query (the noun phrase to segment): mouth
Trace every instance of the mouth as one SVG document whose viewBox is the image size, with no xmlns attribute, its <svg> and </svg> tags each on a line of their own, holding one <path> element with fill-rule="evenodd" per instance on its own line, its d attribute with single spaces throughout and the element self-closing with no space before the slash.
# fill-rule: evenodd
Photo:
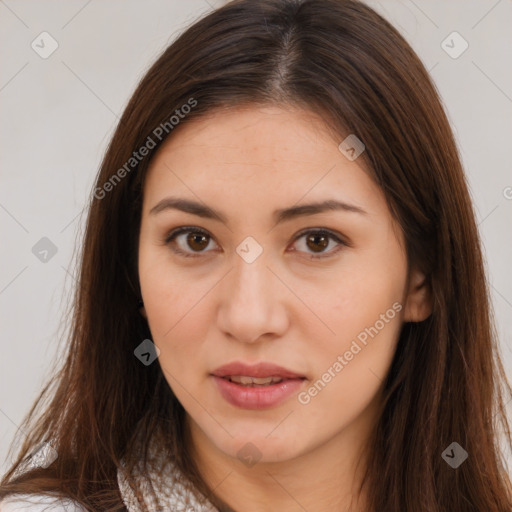
<svg viewBox="0 0 512 512">
<path fill-rule="evenodd" d="M 221 367 L 210 374 L 213 378 L 221 395 L 227 402 L 236 407 L 246 409 L 263 409 L 276 407 L 301 389 L 306 378 L 305 376 L 272 363 L 263 362 L 256 365 L 250 365 L 239 362 L 234 362 Z"/>
<path fill-rule="evenodd" d="M 295 379 L 291 379 L 283 377 L 276 376 L 264 377 L 253 377 L 242 375 L 235 376 L 225 376 L 220 378 L 222 378 L 236 384 L 246 387 L 266 387 L 274 385 L 286 381 L 299 379 L 303 381 L 304 377 L 300 377 Z"/>
<path fill-rule="evenodd" d="M 212 376 L 223 378 L 240 385 L 247 386 L 263 386 L 272 385 L 287 380 L 305 379 L 305 376 L 283 367 L 270 362 L 262 362 L 252 365 L 241 362 L 232 362 L 218 368 L 212 372 Z"/>
</svg>

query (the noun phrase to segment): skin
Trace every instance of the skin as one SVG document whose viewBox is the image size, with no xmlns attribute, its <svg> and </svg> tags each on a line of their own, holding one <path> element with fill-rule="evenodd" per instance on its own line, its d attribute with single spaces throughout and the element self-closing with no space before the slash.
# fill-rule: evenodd
<svg viewBox="0 0 512 512">
<path fill-rule="evenodd" d="M 364 492 L 358 500 L 355 491 L 364 468 L 363 448 L 378 417 L 383 381 L 392 361 L 402 323 L 425 320 L 431 312 L 430 294 L 421 272 L 408 268 L 401 229 L 392 217 L 380 188 L 370 179 L 361 157 L 351 162 L 337 148 L 342 139 L 334 141 L 319 116 L 311 112 L 267 106 L 240 108 L 216 113 L 179 126 L 160 149 L 151 164 L 145 184 L 139 246 L 139 274 L 144 307 L 140 312 L 147 318 L 167 382 L 187 412 L 191 452 L 209 486 L 233 509 L 246 512 L 364 510 Z M 250 363 L 269 361 L 306 376 L 301 391 L 308 389 L 347 351 L 358 334 L 374 324 L 396 302 L 403 308 L 378 332 L 308 404 L 300 404 L 295 394 L 276 407 L 258 411 L 238 408 L 223 400 L 209 374 L 221 365 L 238 360 Z M 273 210 L 328 199 L 341 200 L 364 209 L 366 214 L 334 210 L 297 218 L 276 225 L 272 217 Z M 195 200 L 225 214 L 229 225 L 170 208 L 152 216 L 149 209 L 170 195 Z M 187 232 L 166 246 L 164 237 L 179 226 L 193 226 L 209 232 L 203 244 L 187 245 Z M 347 247 L 330 238 L 308 243 L 308 235 L 296 239 L 298 232 L 308 229 L 328 229 L 350 243 Z M 250 235 L 264 250 L 250 265 L 235 250 Z M 255 445 L 262 458 L 250 468 L 236 454 L 248 441 Z M 172 252 L 177 247 L 197 257 L 188 258 Z"/>
</svg>

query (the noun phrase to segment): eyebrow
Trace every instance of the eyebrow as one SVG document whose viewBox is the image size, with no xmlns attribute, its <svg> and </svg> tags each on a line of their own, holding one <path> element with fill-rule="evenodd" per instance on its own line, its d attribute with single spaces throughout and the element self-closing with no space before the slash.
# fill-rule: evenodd
<svg viewBox="0 0 512 512">
<path fill-rule="evenodd" d="M 367 215 L 366 211 L 357 206 L 336 200 L 330 199 L 320 202 L 312 203 L 276 210 L 273 214 L 274 221 L 277 224 L 299 217 L 308 216 L 329 211 L 341 211 L 357 213 Z M 172 197 L 167 197 L 158 202 L 150 211 L 150 215 L 155 215 L 161 212 L 172 209 L 178 210 L 205 218 L 216 220 L 226 225 L 228 224 L 227 217 L 222 213 L 199 202 L 187 199 Z"/>
</svg>

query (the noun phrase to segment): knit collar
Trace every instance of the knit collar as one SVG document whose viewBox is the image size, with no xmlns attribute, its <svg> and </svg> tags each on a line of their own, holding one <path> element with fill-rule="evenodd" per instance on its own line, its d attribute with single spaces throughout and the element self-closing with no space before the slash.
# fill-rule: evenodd
<svg viewBox="0 0 512 512">
<path fill-rule="evenodd" d="M 151 441 L 148 454 L 150 458 L 149 465 L 149 470 L 144 471 L 139 460 L 131 477 L 136 480 L 137 494 L 132 488 L 121 470 L 117 470 L 117 479 L 119 488 L 124 504 L 129 512 L 143 512 L 141 501 L 145 504 L 147 511 L 154 512 L 170 511 L 175 512 L 220 512 L 207 499 L 196 490 L 191 482 L 184 476 L 175 463 L 165 456 L 165 451 L 158 447 L 157 442 Z M 126 467 L 122 459 L 121 466 Z"/>
</svg>

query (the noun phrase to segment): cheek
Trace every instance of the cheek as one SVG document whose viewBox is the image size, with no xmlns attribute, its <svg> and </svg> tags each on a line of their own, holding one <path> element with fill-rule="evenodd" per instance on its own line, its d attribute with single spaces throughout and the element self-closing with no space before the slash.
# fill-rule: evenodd
<svg viewBox="0 0 512 512">
<path fill-rule="evenodd" d="M 331 332 L 329 337 L 333 340 L 338 340 L 343 343 L 379 322 L 377 327 L 381 326 L 381 315 L 385 315 L 386 331 L 397 313 L 398 306 L 392 307 L 396 303 L 400 304 L 403 300 L 403 292 L 405 281 L 405 269 L 395 268 L 377 263 L 365 265 L 361 261 L 359 266 L 349 266 L 347 271 L 336 276 L 322 294 L 310 293 L 309 297 L 317 296 L 314 307 L 329 328 Z"/>
<path fill-rule="evenodd" d="M 186 400 L 186 396 L 181 397 L 180 393 L 181 385 L 192 392 L 196 384 L 198 373 L 196 367 L 199 361 L 205 360 L 205 345 L 199 341 L 208 339 L 208 330 L 213 323 L 208 316 L 212 288 L 215 283 L 214 276 L 197 276 L 191 279 L 191 272 L 179 268 L 164 251 L 153 251 L 148 249 L 145 254 L 142 250 L 139 256 L 139 272 L 141 288 L 149 326 L 153 341 L 160 351 L 159 363 L 170 386 L 178 397 Z"/>
<path fill-rule="evenodd" d="M 393 358 L 402 322 L 403 310 L 403 289 L 406 277 L 405 261 L 401 259 L 400 253 L 396 253 L 397 258 L 381 259 L 372 255 L 362 256 L 352 265 L 346 267 L 351 271 L 342 272 L 333 279 L 322 295 L 316 295 L 317 299 L 314 307 L 331 332 L 326 329 L 321 330 L 324 334 L 315 338 L 315 355 L 312 359 L 316 378 L 320 380 L 318 406 L 326 400 L 324 404 L 327 408 L 328 400 L 334 400 L 352 410 L 358 409 L 360 402 L 367 403 L 378 389 L 388 370 Z M 323 392 L 325 382 L 330 391 Z"/>
<path fill-rule="evenodd" d="M 204 298 L 206 291 L 202 285 L 191 286 L 189 280 L 183 284 L 175 271 L 172 279 L 148 279 L 146 283 L 148 287 L 146 310 L 153 341 L 160 351 L 158 362 L 169 385 L 180 402 L 190 407 L 194 405 L 190 401 L 190 396 L 199 396 L 198 384 L 200 380 L 201 372 L 206 372 L 204 368 L 199 368 L 199 362 L 204 361 L 206 356 L 204 344 L 197 341 L 207 339 L 208 335 L 207 330 L 210 323 L 207 318 L 205 307 L 207 302 Z"/>
<path fill-rule="evenodd" d="M 208 284 L 204 279 L 200 278 L 191 281 L 190 274 L 180 269 L 173 261 L 165 248 L 151 246 L 149 242 L 141 245 L 139 256 L 139 272 L 140 284 L 145 307 L 148 317 L 148 323 L 155 343 L 165 345 L 171 342 L 175 337 L 176 332 L 183 322 L 187 320 L 190 314 L 194 314 L 196 305 L 200 302 L 208 290 Z"/>
<path fill-rule="evenodd" d="M 317 346 L 311 357 L 314 362 L 313 378 L 308 389 L 301 397 L 300 403 L 304 404 L 310 418 L 320 428 L 324 425 L 338 425 L 342 421 L 345 425 L 356 419 L 370 404 L 377 397 L 379 390 L 383 384 L 394 355 L 401 324 L 400 313 L 391 306 L 382 310 L 378 308 L 356 316 L 347 315 L 339 318 L 335 328 L 337 335 L 331 340 L 326 339 Z M 381 320 L 380 313 L 384 313 L 385 320 Z"/>
<path fill-rule="evenodd" d="M 192 340 L 199 340 L 205 338 L 207 328 L 209 324 L 206 311 L 207 301 L 205 296 L 209 290 L 203 286 L 191 287 L 189 282 L 186 286 L 179 286 L 179 281 L 174 279 L 175 289 L 164 285 L 163 281 L 156 283 L 152 289 L 148 299 L 145 303 L 149 326 L 154 339 L 154 343 L 165 353 L 172 352 L 175 358 L 187 357 L 194 353 L 196 349 Z M 189 359 L 188 363 L 193 360 Z"/>
<path fill-rule="evenodd" d="M 403 306 L 400 301 L 400 293 L 391 294 L 386 291 L 379 295 L 375 292 L 373 296 L 351 294 L 346 296 L 334 298 L 320 310 L 324 312 L 322 318 L 331 331 L 321 336 L 316 336 L 315 350 L 317 363 L 316 368 L 317 372 L 326 371 L 337 360 L 338 356 L 344 356 L 347 366 L 363 366 L 368 369 L 372 367 L 379 369 L 381 374 L 385 370 L 387 362 L 391 362 L 402 323 L 402 316 Z"/>
</svg>

